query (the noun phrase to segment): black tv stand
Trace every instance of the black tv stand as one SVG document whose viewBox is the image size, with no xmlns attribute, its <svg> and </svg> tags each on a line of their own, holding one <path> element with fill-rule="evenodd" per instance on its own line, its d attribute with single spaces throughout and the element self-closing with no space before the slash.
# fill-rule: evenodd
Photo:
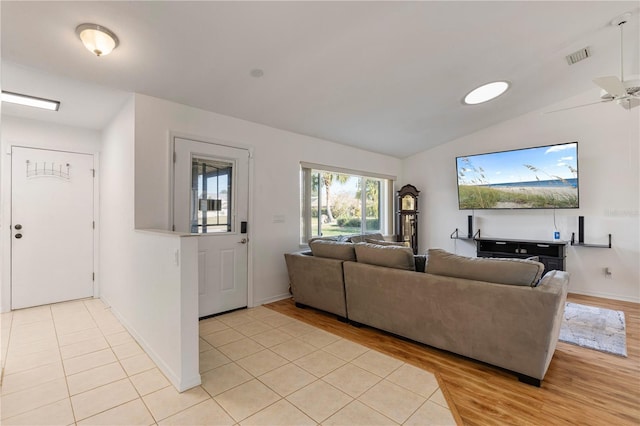
<svg viewBox="0 0 640 426">
<path fill-rule="evenodd" d="M 539 256 L 539 261 L 545 265 L 545 271 L 554 270 L 565 270 L 565 263 L 567 242 L 563 241 L 527 240 L 523 240 L 481 237 L 476 239 L 477 253 L 478 257 L 520 258 L 523 259 L 535 256 Z"/>
</svg>

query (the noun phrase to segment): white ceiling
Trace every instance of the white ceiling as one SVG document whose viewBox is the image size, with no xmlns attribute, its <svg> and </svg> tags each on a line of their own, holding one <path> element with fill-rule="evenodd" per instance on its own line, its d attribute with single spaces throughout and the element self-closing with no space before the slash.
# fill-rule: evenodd
<svg viewBox="0 0 640 426">
<path fill-rule="evenodd" d="M 280 128 L 402 158 L 594 88 L 593 77 L 620 74 L 619 30 L 608 23 L 626 10 L 635 12 L 625 30 L 625 75 L 640 74 L 638 1 L 500 2 L 361 2 L 55 2 L 6 1 L 1 1 L 2 89 L 62 100 L 62 111 L 39 118 L 92 128 L 102 128 L 121 105 L 128 91 L 141 93 Z M 109 56 L 98 58 L 86 51 L 74 33 L 75 26 L 89 21 L 111 28 L 120 38 L 120 46 Z M 504 96 L 478 107 L 461 105 L 464 95 L 479 84 L 498 79 L 510 80 L 512 87 Z M 563 57 L 589 44 L 593 57 L 570 67 Z M 25 108 L 3 105 L 3 114 L 24 115 Z M 264 69 L 263 78 L 250 77 L 251 69 Z"/>
</svg>

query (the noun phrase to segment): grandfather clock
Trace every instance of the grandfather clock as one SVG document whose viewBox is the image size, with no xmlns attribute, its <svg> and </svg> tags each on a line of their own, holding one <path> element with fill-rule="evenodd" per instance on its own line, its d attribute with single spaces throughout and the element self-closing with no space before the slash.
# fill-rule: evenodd
<svg viewBox="0 0 640 426">
<path fill-rule="evenodd" d="M 398 207 L 397 234 L 396 232 L 397 241 L 406 242 L 413 250 L 414 254 L 418 254 L 418 198 L 419 192 L 413 185 L 407 184 L 397 191 Z"/>
</svg>

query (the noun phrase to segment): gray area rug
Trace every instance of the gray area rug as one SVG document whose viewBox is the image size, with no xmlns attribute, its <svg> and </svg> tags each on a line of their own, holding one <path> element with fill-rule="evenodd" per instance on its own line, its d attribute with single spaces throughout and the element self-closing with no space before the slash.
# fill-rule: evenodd
<svg viewBox="0 0 640 426">
<path fill-rule="evenodd" d="M 561 327 L 559 340 L 568 343 L 592 349 L 625 357 L 627 356 L 624 312 L 567 302 Z"/>
</svg>

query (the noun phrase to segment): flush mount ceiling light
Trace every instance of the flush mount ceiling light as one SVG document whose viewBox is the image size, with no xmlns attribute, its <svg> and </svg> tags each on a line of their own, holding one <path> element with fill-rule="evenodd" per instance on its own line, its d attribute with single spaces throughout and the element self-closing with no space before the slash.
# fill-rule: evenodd
<svg viewBox="0 0 640 426">
<path fill-rule="evenodd" d="M 98 57 L 107 55 L 118 46 L 119 42 L 118 38 L 113 32 L 106 28 L 97 24 L 85 23 L 76 27 L 76 33 L 87 49 Z"/>
<path fill-rule="evenodd" d="M 498 81 L 485 84 L 469 92 L 464 98 L 463 103 L 469 105 L 474 105 L 486 102 L 499 96 L 505 92 L 510 86 L 509 82 L 505 81 Z"/>
<path fill-rule="evenodd" d="M 32 96 L 21 94 L 4 91 L 2 91 L 1 98 L 2 102 L 12 103 L 27 106 L 35 107 L 48 110 L 54 111 L 58 111 L 61 102 L 52 100 L 34 97 Z"/>
</svg>

